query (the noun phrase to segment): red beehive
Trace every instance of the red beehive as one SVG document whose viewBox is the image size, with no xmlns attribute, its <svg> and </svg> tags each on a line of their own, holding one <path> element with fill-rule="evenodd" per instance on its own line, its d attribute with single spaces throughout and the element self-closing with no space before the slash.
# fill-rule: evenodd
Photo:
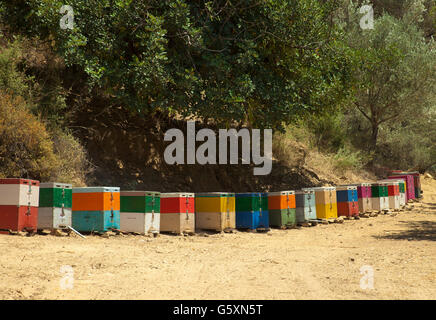
<svg viewBox="0 0 436 320">
<path fill-rule="evenodd" d="M 14 231 L 36 231 L 37 227 L 38 215 L 39 193 L 39 181 L 27 179 L 0 179 L 0 233 L 7 233 L 9 230 Z"/>
<path fill-rule="evenodd" d="M 160 209 L 161 213 L 194 213 L 195 209 L 194 194 L 170 193 L 163 193 L 161 197 L 161 205 Z"/>
<path fill-rule="evenodd" d="M 160 199 L 160 232 L 170 232 L 180 234 L 184 232 L 195 232 L 195 199 L 193 193 L 162 193 Z"/>
<path fill-rule="evenodd" d="M 357 202 L 338 202 L 337 204 L 338 216 L 349 216 L 347 217 L 353 216 L 357 216 L 359 213 L 359 207 Z"/>
</svg>

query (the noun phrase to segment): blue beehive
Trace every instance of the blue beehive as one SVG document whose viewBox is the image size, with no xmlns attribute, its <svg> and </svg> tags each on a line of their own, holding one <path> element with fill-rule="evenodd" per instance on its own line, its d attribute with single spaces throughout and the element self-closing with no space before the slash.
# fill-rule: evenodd
<svg viewBox="0 0 436 320">
<path fill-rule="evenodd" d="M 72 224 L 74 229 L 84 232 L 105 232 L 111 229 L 120 229 L 120 187 L 86 187 L 84 188 L 73 188 L 72 195 Z"/>
<path fill-rule="evenodd" d="M 74 211 L 72 218 L 72 224 L 74 229 L 79 230 L 85 232 L 105 232 L 111 229 L 120 229 L 120 210 L 108 210 L 106 211 Z"/>
<path fill-rule="evenodd" d="M 316 211 L 315 194 L 314 189 L 307 188 L 295 193 L 296 201 L 296 213 L 297 223 L 303 223 L 308 221 L 317 219 Z"/>
<path fill-rule="evenodd" d="M 267 193 L 236 193 L 235 196 L 236 227 L 242 229 L 250 229 L 254 230 L 260 228 L 269 229 L 268 201 L 268 197 Z"/>
<path fill-rule="evenodd" d="M 337 202 L 356 202 L 358 201 L 358 197 L 357 190 L 354 190 L 354 188 L 352 189 L 341 190 L 337 189 Z"/>
</svg>

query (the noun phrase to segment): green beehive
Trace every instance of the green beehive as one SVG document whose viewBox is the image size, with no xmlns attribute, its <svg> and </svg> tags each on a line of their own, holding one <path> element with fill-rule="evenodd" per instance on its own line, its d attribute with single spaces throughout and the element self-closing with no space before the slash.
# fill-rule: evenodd
<svg viewBox="0 0 436 320">
<path fill-rule="evenodd" d="M 282 227 L 285 226 L 294 226 L 297 224 L 296 217 L 296 209 L 294 208 L 288 208 L 286 209 L 269 209 L 268 213 L 269 215 L 269 220 L 270 226 Z"/>
<path fill-rule="evenodd" d="M 263 193 L 256 193 L 251 196 L 243 197 L 237 197 L 236 199 L 235 208 L 236 206 L 236 211 L 244 212 L 253 211 L 260 211 L 260 207 L 263 211 L 268 211 L 268 198 L 267 194 Z"/>
<path fill-rule="evenodd" d="M 372 184 L 371 188 L 372 196 L 373 198 L 384 197 L 388 197 L 388 186 L 384 184 Z"/>
<path fill-rule="evenodd" d="M 48 183 L 40 183 L 39 202 L 39 207 L 72 208 L 72 184 L 56 183 L 50 182 Z"/>
<path fill-rule="evenodd" d="M 399 192 L 401 193 L 405 193 L 405 183 L 403 182 L 399 182 Z"/>
<path fill-rule="evenodd" d="M 137 212 L 148 213 L 155 212 L 160 213 L 160 192 L 141 192 L 142 194 L 137 196 L 129 195 L 130 196 L 124 195 L 122 191 L 120 198 L 120 212 Z"/>
</svg>

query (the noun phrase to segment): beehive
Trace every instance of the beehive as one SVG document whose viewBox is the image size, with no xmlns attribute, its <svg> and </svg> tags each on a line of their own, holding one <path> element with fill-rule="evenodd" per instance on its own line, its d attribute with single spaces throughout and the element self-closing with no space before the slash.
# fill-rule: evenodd
<svg viewBox="0 0 436 320">
<path fill-rule="evenodd" d="M 268 193 L 268 205 L 269 225 L 273 227 L 283 228 L 286 227 L 292 227 L 296 226 L 296 212 L 295 191 L 283 191 L 281 192 L 274 192 Z"/>
<path fill-rule="evenodd" d="M 387 179 L 389 180 L 382 180 L 378 182 L 384 182 L 387 184 L 388 188 L 388 196 L 389 208 L 393 210 L 399 210 L 400 208 L 400 198 L 399 183 L 397 180 L 393 180 Z"/>
<path fill-rule="evenodd" d="M 126 232 L 133 232 L 142 234 L 159 233 L 160 227 L 160 192 L 146 191 L 120 191 L 120 230 Z"/>
<path fill-rule="evenodd" d="M 362 213 L 368 212 L 372 210 L 372 203 L 371 199 L 372 195 L 371 190 L 371 184 L 369 183 L 361 183 L 357 184 L 350 184 L 350 186 L 357 186 L 358 202 L 359 212 Z"/>
<path fill-rule="evenodd" d="M 63 183 L 49 182 L 49 183 L 40 183 L 39 201 L 38 224 L 38 229 L 53 229 L 64 228 L 72 226 L 72 185 Z"/>
<path fill-rule="evenodd" d="M 352 186 L 346 185 L 348 186 L 339 186 L 336 188 L 337 200 L 337 212 L 338 216 L 344 216 L 349 217 L 359 215 L 358 196 L 357 186 Z"/>
<path fill-rule="evenodd" d="M 195 193 L 195 223 L 197 229 L 212 230 L 220 232 L 226 230 L 236 228 L 235 205 L 235 193 L 213 192 L 207 193 Z"/>
<path fill-rule="evenodd" d="M 253 230 L 261 228 L 269 229 L 268 199 L 267 193 L 236 193 L 235 196 L 236 220 L 236 227 L 242 229 L 249 229 Z"/>
<path fill-rule="evenodd" d="M 73 188 L 72 193 L 72 220 L 73 228 L 79 231 L 86 232 L 105 232 L 111 229 L 120 229 L 120 187 L 85 187 L 83 188 Z"/>
<path fill-rule="evenodd" d="M 399 200 L 400 208 L 404 206 L 406 203 L 406 183 L 404 179 L 392 180 L 389 179 L 388 181 L 394 181 L 398 182 L 399 188 Z"/>
<path fill-rule="evenodd" d="M 402 179 L 405 181 L 406 185 L 406 203 L 407 201 L 415 199 L 415 192 L 414 179 L 413 175 L 407 174 L 398 174 L 390 176 L 389 175 L 388 179 L 393 180 Z"/>
<path fill-rule="evenodd" d="M 180 234 L 187 232 L 195 232 L 195 199 L 193 193 L 161 193 L 161 199 L 160 232 L 170 232 Z"/>
<path fill-rule="evenodd" d="M 372 205 L 372 209 L 377 211 L 388 210 L 389 208 L 388 191 L 388 187 L 386 183 L 381 182 L 379 183 L 372 183 L 371 186 L 372 199 L 371 197 Z"/>
<path fill-rule="evenodd" d="M 337 206 L 336 187 L 318 187 L 313 189 L 315 192 L 315 198 L 317 218 L 320 219 L 326 219 L 337 218 Z"/>
<path fill-rule="evenodd" d="M 316 211 L 315 196 L 315 190 L 308 188 L 295 192 L 296 204 L 296 219 L 297 223 L 303 223 L 308 221 L 317 219 Z"/>
<path fill-rule="evenodd" d="M 14 231 L 37 231 L 39 196 L 39 181 L 27 179 L 13 178 L 7 178 L 5 179 L 0 179 L 0 232 L 5 233 L 9 230 Z"/>
<path fill-rule="evenodd" d="M 415 198 L 421 198 L 422 196 L 422 189 L 420 180 L 420 176 L 419 172 L 411 172 L 412 176 L 413 174 L 414 180 L 415 194 Z"/>
</svg>

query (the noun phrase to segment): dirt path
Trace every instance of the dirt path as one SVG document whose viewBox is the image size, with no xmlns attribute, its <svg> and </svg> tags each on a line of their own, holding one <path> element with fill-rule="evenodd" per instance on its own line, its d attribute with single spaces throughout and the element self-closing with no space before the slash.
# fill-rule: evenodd
<svg viewBox="0 0 436 320">
<path fill-rule="evenodd" d="M 297 230 L 273 230 L 269 235 L 243 233 L 203 236 L 179 237 L 162 235 L 155 239 L 139 236 L 117 236 L 106 239 L 96 236 L 87 238 L 42 236 L 26 237 L 0 235 L 0 299 L 436 299 L 436 180 L 428 178 L 422 181 L 426 199 L 411 211 L 403 212 L 396 216 L 382 216 Z M 365 265 L 374 268 L 374 289 L 360 289 L 360 268 Z M 59 269 L 64 265 L 70 265 L 74 271 L 74 289 L 60 289 L 61 274 Z"/>
</svg>

